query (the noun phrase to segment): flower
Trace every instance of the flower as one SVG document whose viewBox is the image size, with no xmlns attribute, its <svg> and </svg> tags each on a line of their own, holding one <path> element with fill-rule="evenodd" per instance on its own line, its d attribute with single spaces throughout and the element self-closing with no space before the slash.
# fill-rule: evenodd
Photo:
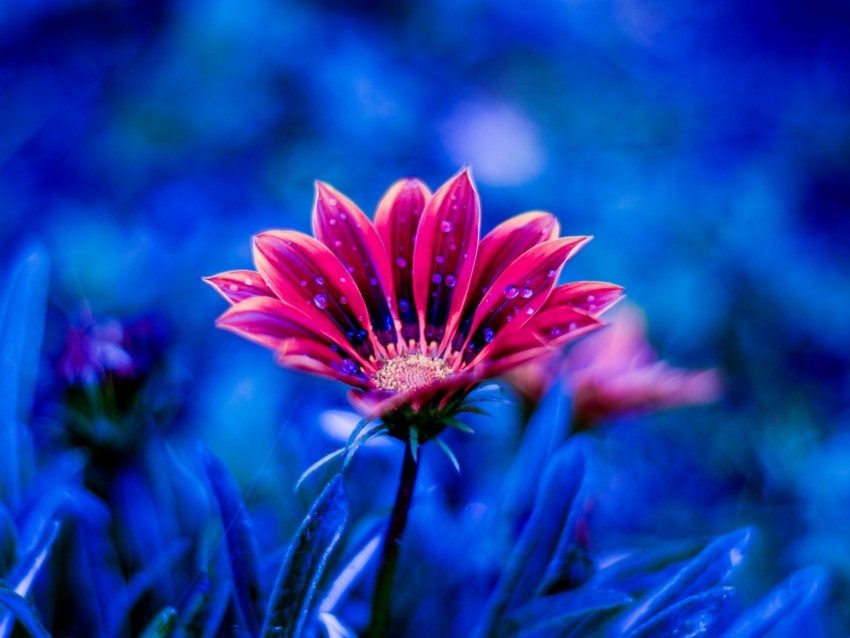
<svg viewBox="0 0 850 638">
<path fill-rule="evenodd" d="M 575 422 L 579 427 L 587 427 L 605 418 L 627 413 L 707 403 L 718 399 L 721 389 L 720 377 L 715 370 L 690 371 L 673 368 L 663 361 L 658 361 L 657 355 L 646 339 L 646 323 L 644 315 L 636 306 L 626 305 L 620 308 L 605 331 L 576 346 L 566 358 L 564 380 L 573 397 L 573 410 Z"/>
<path fill-rule="evenodd" d="M 90 385 L 100 382 L 110 373 L 120 376 L 131 376 L 134 371 L 132 358 L 125 348 L 123 327 L 118 321 L 109 320 L 99 324 L 89 319 L 85 325 L 70 326 L 67 331 L 64 349 L 58 360 L 58 369 L 60 374 L 69 384 Z"/>
<path fill-rule="evenodd" d="M 432 195 L 421 181 L 412 178 L 396 181 L 380 201 L 373 224 L 355 204 L 328 185 L 317 181 L 313 217 L 314 238 L 295 231 L 271 229 L 254 238 L 254 256 L 257 272 L 241 269 L 206 278 L 233 306 L 217 319 L 217 325 L 274 350 L 279 365 L 340 380 L 354 387 L 350 399 L 362 413 L 392 423 L 440 423 L 459 409 L 464 399 L 481 381 L 547 354 L 602 325 L 593 310 L 619 296 L 621 288 L 607 284 L 584 282 L 555 286 L 562 267 L 591 238 L 580 236 L 558 238 L 559 222 L 549 212 L 528 212 L 503 222 L 479 241 L 480 203 L 468 169 L 461 170 Z"/>
</svg>

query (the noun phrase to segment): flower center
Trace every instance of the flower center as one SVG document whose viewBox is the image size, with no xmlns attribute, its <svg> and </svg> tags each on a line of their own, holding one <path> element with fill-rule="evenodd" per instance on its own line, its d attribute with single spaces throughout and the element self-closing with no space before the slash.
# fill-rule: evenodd
<svg viewBox="0 0 850 638">
<path fill-rule="evenodd" d="M 448 376 L 451 372 L 451 368 L 443 359 L 433 358 L 420 354 L 408 354 L 385 361 L 383 367 L 374 374 L 373 380 L 378 388 L 382 390 L 401 391 L 418 389 L 429 385 Z"/>
</svg>

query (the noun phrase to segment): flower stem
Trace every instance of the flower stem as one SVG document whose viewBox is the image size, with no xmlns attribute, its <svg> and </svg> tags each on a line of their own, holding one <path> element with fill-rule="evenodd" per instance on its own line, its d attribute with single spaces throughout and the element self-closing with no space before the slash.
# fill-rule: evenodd
<svg viewBox="0 0 850 638">
<path fill-rule="evenodd" d="M 413 454 L 409 439 L 405 445 L 404 457 L 398 489 L 382 551 L 381 562 L 374 591 L 370 624 L 366 633 L 369 638 L 384 638 L 389 618 L 392 585 L 402 537 L 407 521 L 409 509 L 411 504 L 418 470 L 418 464 Z"/>
</svg>

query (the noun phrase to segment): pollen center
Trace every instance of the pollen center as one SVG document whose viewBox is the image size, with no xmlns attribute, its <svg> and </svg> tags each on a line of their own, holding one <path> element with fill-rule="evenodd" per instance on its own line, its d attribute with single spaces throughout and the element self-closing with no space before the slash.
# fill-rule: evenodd
<svg viewBox="0 0 850 638">
<path fill-rule="evenodd" d="M 443 359 L 433 358 L 420 354 L 409 354 L 387 360 L 383 367 L 374 374 L 373 380 L 378 388 L 382 390 L 400 391 L 413 390 L 427 386 L 448 376 L 451 372 L 451 368 Z"/>
</svg>

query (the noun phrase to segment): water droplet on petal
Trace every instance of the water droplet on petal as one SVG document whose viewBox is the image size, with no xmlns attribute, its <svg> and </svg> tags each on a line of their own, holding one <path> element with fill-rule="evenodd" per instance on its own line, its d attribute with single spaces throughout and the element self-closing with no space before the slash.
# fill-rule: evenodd
<svg viewBox="0 0 850 638">
<path fill-rule="evenodd" d="M 333 206 L 334 206 L 337 204 L 337 200 L 334 198 L 328 198 L 327 201 L 328 205 Z"/>
<path fill-rule="evenodd" d="M 341 296 L 339 300 L 342 305 L 346 305 L 347 303 L 347 297 L 345 296 Z"/>
<path fill-rule="evenodd" d="M 335 240 L 334 242 L 334 246 L 337 247 L 337 248 L 342 247 L 343 243 L 341 240 Z"/>
<path fill-rule="evenodd" d="M 374 286 L 378 284 L 378 282 L 377 278 L 373 277 L 371 278 L 370 279 L 370 284 Z"/>
<path fill-rule="evenodd" d="M 449 220 L 445 220 L 440 223 L 440 228 L 443 233 L 447 233 L 451 231 L 452 229 L 452 224 Z"/>
<path fill-rule="evenodd" d="M 591 294 L 589 295 L 587 295 L 587 300 L 588 302 L 592 302 L 595 300 L 595 296 Z"/>
<path fill-rule="evenodd" d="M 432 282 L 435 284 L 440 284 L 442 280 L 442 275 L 439 273 L 435 273 L 432 277 Z"/>
<path fill-rule="evenodd" d="M 554 338 L 555 337 L 557 337 L 561 335 L 561 329 L 558 327 L 553 327 L 550 332 L 550 336 Z"/>
<path fill-rule="evenodd" d="M 345 374 L 352 375 L 356 375 L 358 371 L 357 365 L 353 361 L 349 359 L 345 359 L 342 363 L 342 369 L 341 371 Z"/>
<path fill-rule="evenodd" d="M 447 274 L 445 277 L 444 281 L 446 286 L 450 288 L 452 288 L 456 285 L 456 281 L 457 281 L 455 276 L 451 274 Z"/>
<path fill-rule="evenodd" d="M 405 268 L 407 264 L 406 260 L 402 257 L 398 257 L 396 261 L 398 267 L 401 268 Z"/>
<path fill-rule="evenodd" d="M 301 282 L 300 282 L 302 287 L 306 287 L 307 285 L 307 281 L 305 280 L 301 280 Z"/>
<path fill-rule="evenodd" d="M 246 278 L 244 281 L 245 285 L 248 286 L 252 286 L 253 284 L 253 282 L 251 278 Z M 589 298 L 589 300 L 593 300 L 591 299 Z"/>
<path fill-rule="evenodd" d="M 340 283 L 346 283 L 347 279 L 344 277 L 340 277 L 339 279 Z"/>
<path fill-rule="evenodd" d="M 353 273 L 354 271 L 354 267 L 352 266 L 348 266 L 347 269 L 349 273 Z"/>
<path fill-rule="evenodd" d="M 519 294 L 519 290 L 516 286 L 510 285 L 505 288 L 504 292 L 504 296 L 509 299 L 515 299 Z"/>
<path fill-rule="evenodd" d="M 507 315 L 505 318 L 505 319 L 508 323 L 512 321 L 513 317 L 512 315 Z"/>
<path fill-rule="evenodd" d="M 319 276 L 318 275 L 315 279 L 315 283 L 320 286 L 322 286 L 324 285 L 324 281 L 323 277 Z"/>
<path fill-rule="evenodd" d="M 451 243 L 449 246 L 449 248 L 451 251 L 455 251 L 457 248 L 456 244 L 455 243 Z"/>
<path fill-rule="evenodd" d="M 533 294 L 533 290 L 530 288 L 525 288 L 524 287 L 521 293 L 521 296 L 526 299 L 530 298 Z"/>
<path fill-rule="evenodd" d="M 529 314 L 529 316 L 534 314 L 534 309 L 530 306 L 528 306 L 525 311 L 528 316 Z"/>
<path fill-rule="evenodd" d="M 326 309 L 328 306 L 328 300 L 327 295 L 323 293 L 320 293 L 315 295 L 313 300 L 316 306 L 320 309 Z"/>
<path fill-rule="evenodd" d="M 487 328 L 483 331 L 483 335 L 485 343 L 489 343 L 493 340 L 494 336 L 494 333 L 492 329 L 488 328 Z"/>
<path fill-rule="evenodd" d="M 335 219 L 331 219 L 329 222 L 330 225 L 333 226 L 337 224 L 337 220 Z"/>
<path fill-rule="evenodd" d="M 576 329 L 577 325 L 575 322 L 571 322 L 568 327 L 568 331 L 573 331 Z"/>
<path fill-rule="evenodd" d="M 343 212 L 344 213 L 340 213 L 339 218 L 344 221 L 345 220 L 347 219 L 347 214 Z"/>
<path fill-rule="evenodd" d="M 554 277 L 555 273 L 555 270 L 553 269 L 549 269 L 546 274 L 547 278 L 551 278 Z"/>
<path fill-rule="evenodd" d="M 435 261 L 439 264 L 441 264 L 444 262 L 444 258 L 442 255 L 438 255 L 435 257 Z"/>
</svg>

